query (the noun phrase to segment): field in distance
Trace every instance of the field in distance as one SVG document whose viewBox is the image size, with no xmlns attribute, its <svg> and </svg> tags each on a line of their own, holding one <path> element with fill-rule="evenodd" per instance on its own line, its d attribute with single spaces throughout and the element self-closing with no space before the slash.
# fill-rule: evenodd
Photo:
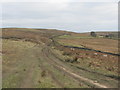
<svg viewBox="0 0 120 90">
<path fill-rule="evenodd" d="M 77 36 L 79 35 L 75 36 L 77 35 L 65 35 L 58 37 L 58 42 L 61 44 L 71 46 L 85 47 L 97 50 L 104 51 L 105 52 L 118 53 L 118 40 L 116 39 L 112 39 L 100 37 L 93 37 L 88 34 L 88 36 L 84 36 L 84 33 L 81 37 L 81 35 Z"/>
</svg>

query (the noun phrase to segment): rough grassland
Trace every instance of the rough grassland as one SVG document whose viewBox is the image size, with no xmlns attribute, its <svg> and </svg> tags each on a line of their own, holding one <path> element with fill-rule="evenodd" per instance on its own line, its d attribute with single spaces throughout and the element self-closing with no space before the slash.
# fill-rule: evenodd
<svg viewBox="0 0 120 90">
<path fill-rule="evenodd" d="M 2 41 L 3 47 L 1 52 L 3 59 L 2 61 L 3 65 L 2 73 L 3 75 L 3 88 L 98 88 L 96 87 L 103 88 L 109 88 L 118 87 L 118 80 L 119 78 L 118 73 L 120 73 L 118 70 L 118 57 L 116 56 L 106 54 L 98 52 L 65 47 L 59 44 L 74 46 L 72 45 L 74 45 L 78 47 L 86 45 L 85 47 L 93 46 L 99 50 L 100 46 L 111 52 L 112 50 L 111 48 L 107 48 L 108 42 L 111 43 L 110 47 L 117 47 L 113 45 L 113 41 L 111 42 L 112 39 L 96 38 L 90 37 L 88 33 L 84 34 L 78 34 L 70 32 L 66 32 L 54 30 L 40 29 L 23 29 L 17 28 L 11 29 L 13 28 L 10 29 L 4 29 L 2 39 L 3 37 L 3 43 Z M 105 40 L 106 42 L 104 43 L 99 43 Z M 87 41 L 84 43 L 85 39 Z"/>
<path fill-rule="evenodd" d="M 65 36 L 61 38 L 61 36 L 59 40 L 58 38 L 58 42 L 65 45 L 78 46 L 82 46 L 80 45 L 93 49 L 107 52 L 118 53 L 118 40 L 109 39 L 101 38 L 97 38 L 85 37 L 81 37 L 69 36 Z"/>
<path fill-rule="evenodd" d="M 41 52 L 41 50 L 43 46 L 36 46 L 36 44 L 34 43 L 23 41 L 17 40 L 19 41 L 10 40 L 5 40 L 7 39 L 3 40 L 3 76 L 3 88 L 17 88 L 22 87 L 22 88 L 26 87 L 37 88 L 47 88 L 64 87 L 69 87 L 73 88 L 78 87 L 89 87 L 81 83 L 79 86 L 79 82 L 75 82 L 73 78 L 72 80 L 69 76 L 64 75 L 64 73 L 62 73 L 58 70 L 54 68 L 49 63 L 49 61 L 45 61 L 48 59 L 45 59 Z"/>
</svg>

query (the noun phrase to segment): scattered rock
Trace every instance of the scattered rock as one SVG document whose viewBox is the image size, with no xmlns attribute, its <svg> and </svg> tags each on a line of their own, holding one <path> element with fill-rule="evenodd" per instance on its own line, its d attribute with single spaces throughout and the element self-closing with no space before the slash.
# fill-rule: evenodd
<svg viewBox="0 0 120 90">
<path fill-rule="evenodd" d="M 94 83 L 98 83 L 98 81 L 94 81 Z"/>
<path fill-rule="evenodd" d="M 94 53 L 94 55 L 98 55 L 98 53 Z"/>
<path fill-rule="evenodd" d="M 105 57 L 107 57 L 107 55 L 102 55 Z"/>
<path fill-rule="evenodd" d="M 73 51 L 76 49 L 72 48 L 70 49 Z"/>
</svg>

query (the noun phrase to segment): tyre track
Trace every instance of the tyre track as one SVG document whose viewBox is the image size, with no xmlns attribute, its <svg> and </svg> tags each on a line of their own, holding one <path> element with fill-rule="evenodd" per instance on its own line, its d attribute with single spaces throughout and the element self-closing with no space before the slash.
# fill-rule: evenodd
<svg viewBox="0 0 120 90">
<path fill-rule="evenodd" d="M 50 57 L 50 56 L 52 56 L 52 55 L 50 55 L 51 53 L 49 47 L 44 47 L 42 51 L 46 57 L 46 58 L 48 58 L 47 60 L 49 60 L 49 61 L 56 68 L 64 72 L 68 75 L 71 76 L 73 78 L 79 81 L 83 81 L 83 82 L 89 83 L 90 85 L 92 85 L 92 87 L 98 87 L 98 88 L 110 88 L 108 86 L 106 86 L 99 83 L 94 82 L 94 81 L 87 78 L 84 78 L 84 77 L 78 75 L 69 69 L 66 68 L 66 67 L 57 62 L 58 60 L 57 60 L 57 57 L 56 60 Z M 56 60 L 57 60 L 57 61 Z"/>
<path fill-rule="evenodd" d="M 78 81 L 82 81 L 90 84 L 94 87 L 105 88 L 110 88 L 106 86 L 99 83 L 95 83 L 95 82 L 87 78 L 85 78 L 81 76 L 80 76 L 72 71 L 73 70 L 68 69 L 64 64 L 65 63 L 60 63 L 60 60 L 58 58 L 54 57 L 55 56 L 51 54 L 53 53 L 51 52 L 49 47 L 45 46 L 43 46 L 41 45 L 42 50 L 41 51 L 42 55 L 42 59 L 43 57 L 44 59 L 49 61 L 48 65 L 50 63 L 53 67 L 65 73 L 74 79 L 76 79 Z M 47 71 L 51 74 L 50 75 L 55 82 L 62 87 L 63 87 L 63 83 L 62 85 L 61 82 L 52 74 L 53 72 L 49 70 Z M 24 85 L 27 85 L 25 84 L 29 82 L 29 78 L 24 82 L 25 83 L 20 86 L 24 87 Z M 31 76 L 31 75 L 30 71 L 31 73 L 33 69 L 31 68 L 30 67 L 28 75 Z M 35 62 L 34 64 L 31 66 L 34 66 Z"/>
<path fill-rule="evenodd" d="M 41 63 L 42 62 L 41 64 L 40 62 L 40 67 L 42 70 L 46 70 L 49 74 L 52 79 L 57 85 L 58 86 L 62 88 L 65 86 L 57 79 L 57 78 L 50 69 L 47 69 L 45 65 L 43 63 L 45 61 L 41 61 L 43 59 L 47 59 L 44 57 L 47 57 L 43 54 L 42 50 L 43 51 L 42 49 L 40 53 L 38 52 L 36 53 L 36 57 L 38 57 L 39 59 L 39 54 L 40 54 L 45 58 L 40 58 Z M 46 63 L 50 65 L 47 61 Z"/>
</svg>

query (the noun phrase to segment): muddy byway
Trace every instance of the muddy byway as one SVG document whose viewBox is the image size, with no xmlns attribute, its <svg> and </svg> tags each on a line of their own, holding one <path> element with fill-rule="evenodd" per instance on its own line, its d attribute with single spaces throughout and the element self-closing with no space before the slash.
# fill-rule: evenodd
<svg viewBox="0 0 120 90">
<path fill-rule="evenodd" d="M 101 84 L 89 79 L 79 75 L 78 73 L 74 73 L 76 72 L 74 71 L 70 68 L 71 67 L 65 64 L 65 63 L 58 59 L 60 58 L 57 58 L 57 55 L 56 57 L 54 53 L 53 55 L 52 49 L 46 46 L 46 48 L 44 45 L 44 48 L 42 50 L 43 55 L 53 67 L 57 69 L 63 73 L 65 73 L 65 75 L 67 75 L 71 77 L 73 79 L 78 81 L 79 82 L 83 82 L 89 86 L 91 87 L 98 88 L 108 88 L 110 87 Z"/>
<path fill-rule="evenodd" d="M 10 53 L 7 53 L 3 54 L 3 65 L 2 74 L 3 78 L 2 83 L 3 81 L 2 87 L 5 88 L 60 88 L 69 87 L 73 88 L 78 87 L 87 87 L 87 86 L 83 84 L 76 81 L 63 73 L 54 67 L 55 66 L 50 63 L 51 60 L 48 59 L 45 53 L 43 53 L 43 50 L 44 44 L 40 44 L 40 45 L 34 43 L 18 40 L 16 41 L 8 39 L 4 39 L 3 42 L 3 50 Z"/>
<path fill-rule="evenodd" d="M 3 88 L 8 88 L 12 87 L 17 88 L 39 88 L 68 88 L 91 88 L 108 88 L 111 86 L 108 84 L 104 84 L 97 82 L 94 80 L 89 79 L 89 77 L 86 77 L 79 73 L 83 73 L 83 71 L 81 69 L 79 72 L 74 69 L 68 64 L 64 62 L 62 62 L 58 56 L 51 47 L 47 46 L 43 43 L 39 44 L 32 43 L 31 47 L 30 48 L 24 47 L 24 48 L 19 46 L 16 47 L 18 44 L 19 40 L 15 42 L 12 40 L 9 41 L 9 40 L 4 43 L 5 45 L 6 46 L 2 48 L 8 49 L 6 47 L 12 43 L 15 44 L 15 45 L 11 46 L 12 47 L 12 51 L 13 53 L 8 55 L 8 54 L 3 55 L 4 59 L 6 60 L 10 60 L 11 56 L 14 60 L 15 59 L 13 62 L 9 62 L 8 64 L 3 64 Z M 24 44 L 28 43 L 29 42 L 23 41 L 22 40 L 20 44 L 24 46 Z M 13 55 L 15 54 L 15 56 L 16 57 L 12 57 Z M 7 59 L 5 57 L 7 56 L 9 58 Z M 6 72 L 7 69 L 10 72 Z M 109 79 L 111 79 L 106 77 L 108 81 Z M 31 42 L 29 43 L 30 45 L 31 43 Z M 10 49 L 10 45 L 9 47 Z M 15 48 L 15 52 L 14 51 Z"/>
</svg>

